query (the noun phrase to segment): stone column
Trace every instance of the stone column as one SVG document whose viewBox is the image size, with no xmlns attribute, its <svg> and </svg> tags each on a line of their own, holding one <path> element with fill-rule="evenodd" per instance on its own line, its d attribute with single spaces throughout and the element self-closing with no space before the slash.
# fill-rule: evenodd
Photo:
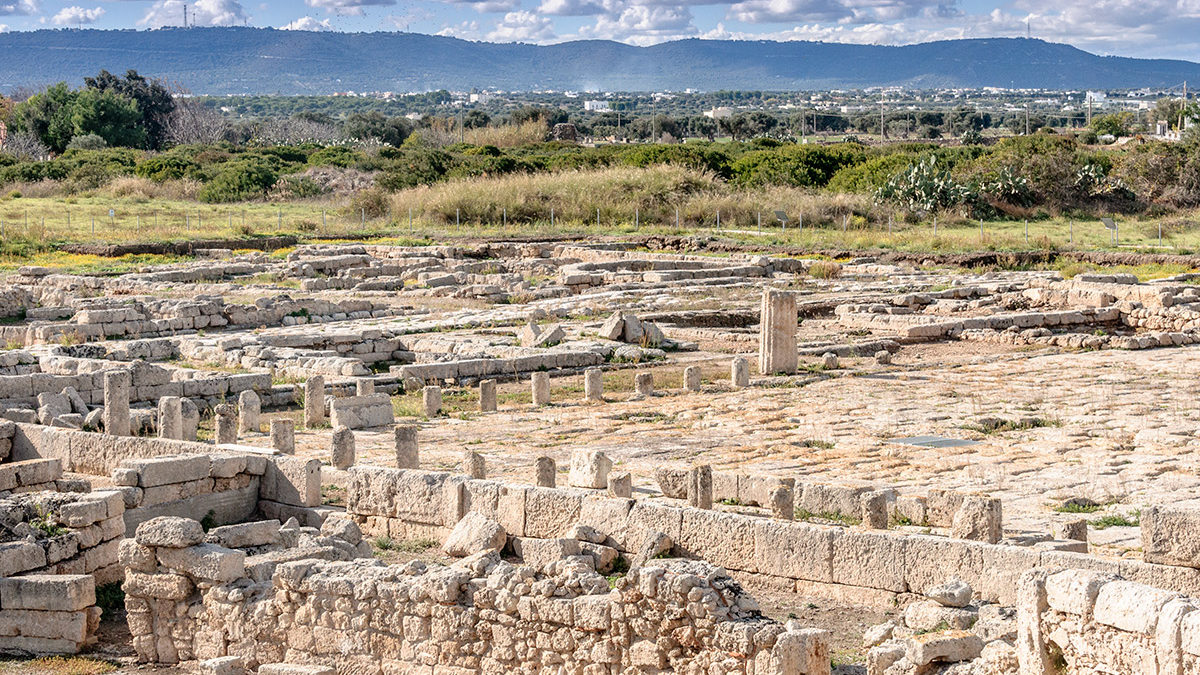
<svg viewBox="0 0 1200 675">
<path fill-rule="evenodd" d="M 737 356 L 731 361 L 731 384 L 736 389 L 744 388 L 749 386 L 749 366 L 748 361 L 745 357 Z"/>
<path fill-rule="evenodd" d="M 396 467 L 402 469 L 419 469 L 418 432 L 418 427 L 413 425 L 396 425 L 394 432 Z"/>
<path fill-rule="evenodd" d="M 479 382 L 479 386 L 480 412 L 495 412 L 497 408 L 496 380 L 492 379 L 484 379 Z"/>
<path fill-rule="evenodd" d="M 370 395 L 375 393 L 375 384 L 373 380 L 362 378 L 356 379 L 356 396 L 363 396 Z"/>
<path fill-rule="evenodd" d="M 175 396 L 165 396 L 159 400 L 158 409 L 158 434 L 161 439 L 183 440 L 183 425 L 182 400 Z"/>
<path fill-rule="evenodd" d="M 323 426 L 325 419 L 324 407 L 325 389 L 324 377 L 319 375 L 308 377 L 304 387 L 304 423 L 306 428 L 311 430 Z"/>
<path fill-rule="evenodd" d="M 794 497 L 793 489 L 785 485 L 781 485 L 771 490 L 769 497 L 771 511 L 774 518 L 784 520 L 793 520 L 795 516 Z"/>
<path fill-rule="evenodd" d="M 690 505 L 697 508 L 706 509 L 712 509 L 712 472 L 711 465 L 701 465 L 694 468 L 690 473 L 688 492 L 688 500 Z"/>
<path fill-rule="evenodd" d="M 763 292 L 760 308 L 760 333 L 759 370 L 764 376 L 779 373 L 796 373 L 798 358 L 796 338 L 797 318 L 796 296 L 792 292 L 766 288 Z"/>
<path fill-rule="evenodd" d="M 481 480 L 486 478 L 486 471 L 485 460 L 483 456 L 473 451 L 467 450 L 463 452 L 463 458 L 461 471 L 472 478 Z"/>
<path fill-rule="evenodd" d="M 701 390 L 701 368 L 698 366 L 690 366 L 684 369 L 683 377 L 685 390 L 690 391 L 697 392 Z"/>
<path fill-rule="evenodd" d="M 607 492 L 610 497 L 625 498 L 631 498 L 632 494 L 632 485 L 630 473 L 626 472 L 610 473 L 608 479 Z"/>
<path fill-rule="evenodd" d="M 585 397 L 587 401 L 599 402 L 603 402 L 603 371 L 598 368 L 590 368 L 585 371 L 584 382 Z"/>
<path fill-rule="evenodd" d="M 538 406 L 550 405 L 550 385 L 549 374 L 546 372 L 534 372 L 531 377 L 532 401 L 533 405 Z"/>
<path fill-rule="evenodd" d="M 238 400 L 239 418 L 239 433 L 259 433 L 261 429 L 260 421 L 261 403 L 257 394 L 249 390 L 240 392 Z"/>
<path fill-rule="evenodd" d="M 423 409 L 424 416 L 428 418 L 434 418 L 440 413 L 442 404 L 442 395 L 441 388 L 434 385 L 426 386 L 422 389 Z"/>
<path fill-rule="evenodd" d="M 640 372 L 635 374 L 635 378 L 634 382 L 635 388 L 635 398 L 645 398 L 654 396 L 654 384 L 653 373 L 649 372 Z"/>
<path fill-rule="evenodd" d="M 535 471 L 536 475 L 536 485 L 540 487 L 545 487 L 554 488 L 556 484 L 557 468 L 555 460 L 546 456 L 541 456 L 536 459 Z"/>
<path fill-rule="evenodd" d="M 822 355 L 822 365 L 824 369 L 829 370 L 839 369 L 839 358 L 836 353 L 828 352 Z"/>
<path fill-rule="evenodd" d="M 1051 523 L 1051 530 L 1055 539 L 1064 540 L 1073 540 L 1087 542 L 1088 536 L 1087 521 L 1082 519 L 1071 520 L 1071 521 L 1055 523 Z"/>
<path fill-rule="evenodd" d="M 131 373 L 127 370 L 113 370 L 104 373 L 104 403 L 103 420 L 105 433 L 109 435 L 122 436 L 131 436 L 131 424 L 129 411 L 131 380 Z"/>
<path fill-rule="evenodd" d="M 232 444 L 237 442 L 237 410 L 232 404 L 223 403 L 214 407 L 214 436 L 216 444 Z"/>
<path fill-rule="evenodd" d="M 333 431 L 331 442 L 331 463 L 336 469 L 345 470 L 354 465 L 356 460 L 356 452 L 355 439 L 352 430 L 345 426 L 339 426 Z"/>
<path fill-rule="evenodd" d="M 282 453 L 292 455 L 295 451 L 295 423 L 292 419 L 282 418 L 280 419 L 272 419 L 270 423 L 270 432 L 272 447 L 276 450 Z"/>
<path fill-rule="evenodd" d="M 182 435 L 182 440 L 191 441 L 196 441 L 200 417 L 200 411 L 193 401 L 186 397 L 181 399 L 182 423 L 181 431 Z"/>
</svg>

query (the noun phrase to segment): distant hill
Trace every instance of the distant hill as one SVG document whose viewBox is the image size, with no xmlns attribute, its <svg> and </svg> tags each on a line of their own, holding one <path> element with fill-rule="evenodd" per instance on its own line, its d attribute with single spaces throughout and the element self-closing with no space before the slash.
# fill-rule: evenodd
<svg viewBox="0 0 1200 675">
<path fill-rule="evenodd" d="M 944 41 L 897 47 L 806 42 L 683 40 L 640 48 L 610 41 L 578 41 L 546 46 L 478 42 L 412 33 L 305 32 L 255 28 L 176 28 L 149 31 L 117 30 L 43 30 L 0 34 L 0 90 L 65 81 L 75 84 L 103 68 L 118 73 L 130 68 L 180 84 L 198 94 L 323 94 L 338 91 L 414 91 L 495 87 L 508 90 L 609 90 L 756 89 L 769 90 L 859 88 L 878 85 L 905 85 L 921 87 L 1000 87 L 1063 89 L 1173 86 L 1186 80 L 1200 84 L 1200 64 L 1184 61 L 1102 57 L 1065 45 L 1036 40 L 999 38 Z"/>
</svg>

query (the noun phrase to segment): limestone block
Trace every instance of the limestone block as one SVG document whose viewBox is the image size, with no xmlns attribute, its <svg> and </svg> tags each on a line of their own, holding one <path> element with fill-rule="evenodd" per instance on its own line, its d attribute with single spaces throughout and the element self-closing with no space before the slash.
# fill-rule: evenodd
<svg viewBox="0 0 1200 675">
<path fill-rule="evenodd" d="M 744 357 L 738 356 L 733 359 L 731 363 L 731 385 L 736 389 L 744 388 L 749 386 L 750 379 L 749 372 L 749 362 Z"/>
<path fill-rule="evenodd" d="M 213 544 L 202 543 L 188 548 L 159 548 L 156 553 L 161 565 L 194 578 L 225 583 L 244 577 L 246 553 Z"/>
<path fill-rule="evenodd" d="M 601 369 L 597 368 L 589 368 L 584 375 L 584 396 L 587 401 L 596 402 L 603 402 L 603 374 Z"/>
<path fill-rule="evenodd" d="M 973 591 L 970 585 L 958 579 L 951 579 L 925 590 L 925 596 L 945 606 L 959 608 L 965 607 L 972 599 Z"/>
<path fill-rule="evenodd" d="M 1000 499 L 973 495 L 966 495 L 954 516 L 951 531 L 951 536 L 962 539 L 968 539 L 996 543 L 1003 537 L 1002 522 L 1002 507 Z"/>
<path fill-rule="evenodd" d="M 834 583 L 833 564 L 834 529 L 802 523 L 756 519 L 753 525 L 755 536 L 755 566 L 760 574 L 825 583 Z"/>
<path fill-rule="evenodd" d="M 414 425 L 397 425 L 394 430 L 394 443 L 396 467 L 400 469 L 419 469 L 418 431 L 418 427 Z"/>
<path fill-rule="evenodd" d="M 906 537 L 883 532 L 870 532 L 851 529 L 838 529 L 832 539 L 832 577 L 833 583 L 885 590 L 898 593 L 906 590 L 904 562 Z"/>
<path fill-rule="evenodd" d="M 271 419 L 270 426 L 271 445 L 274 449 L 282 453 L 290 455 L 295 454 L 295 424 L 294 420 L 286 418 Z"/>
<path fill-rule="evenodd" d="M 968 631 L 960 630 L 924 634 L 905 639 L 905 658 L 919 668 L 934 662 L 958 662 L 972 660 L 979 656 L 983 648 L 982 641 L 979 636 Z"/>
<path fill-rule="evenodd" d="M 781 373 L 789 374 L 795 372 L 797 368 L 796 330 L 798 319 L 795 293 L 769 288 L 764 288 L 760 308 L 759 363 L 759 371 L 765 375 Z"/>
<path fill-rule="evenodd" d="M 132 459 L 121 462 L 120 468 L 135 470 L 139 476 L 137 486 L 142 488 L 193 481 L 209 477 L 211 461 L 208 455 L 172 455 L 145 459 Z"/>
<path fill-rule="evenodd" d="M 305 459 L 289 456 L 277 456 L 269 458 L 260 485 L 260 498 L 295 506 L 315 507 L 321 504 L 320 462 L 315 459 Z"/>
<path fill-rule="evenodd" d="M 906 607 L 903 616 L 905 626 L 913 630 L 927 632 L 942 629 L 939 627 L 947 627 L 951 629 L 964 630 L 971 628 L 976 622 L 978 618 L 978 612 L 957 607 L 949 607 L 933 600 L 919 600 Z"/>
<path fill-rule="evenodd" d="M 551 404 L 549 372 L 533 372 L 531 376 L 532 403 L 536 406 L 542 406 Z"/>
<path fill-rule="evenodd" d="M 524 564 L 540 569 L 551 563 L 556 562 L 570 556 L 580 555 L 580 545 L 579 540 L 564 538 L 541 539 L 524 537 L 525 538 L 513 538 L 513 550 L 522 560 Z"/>
<path fill-rule="evenodd" d="M 486 478 L 486 463 L 484 457 L 479 453 L 469 450 L 464 450 L 461 468 L 461 473 L 475 479 L 481 480 Z"/>
<path fill-rule="evenodd" d="M 1166 603 L 1179 597 L 1178 594 L 1127 581 L 1115 580 L 1102 585 L 1097 593 L 1094 614 L 1095 622 L 1141 635 L 1152 635 L 1156 627 L 1159 612 Z"/>
<path fill-rule="evenodd" d="M 679 537 L 672 538 L 686 557 L 695 557 L 732 570 L 755 572 L 755 535 L 754 524 L 757 519 L 749 516 L 699 509 L 684 509 Z"/>
<path fill-rule="evenodd" d="M 324 422 L 325 414 L 324 404 L 325 388 L 324 376 L 314 375 L 307 379 L 304 388 L 304 415 L 305 427 L 309 430 L 322 426 Z"/>
<path fill-rule="evenodd" d="M 256 547 L 277 544 L 281 541 L 280 534 L 281 523 L 277 520 L 262 520 L 217 527 L 208 531 L 205 542 L 232 549 Z"/>
<path fill-rule="evenodd" d="M 65 612 L 72 612 L 82 610 L 95 604 L 95 581 L 91 575 L 54 574 L 56 575 L 29 575 L 17 577 L 0 578 L 0 606 L 5 610 L 35 610 Z"/>
<path fill-rule="evenodd" d="M 535 459 L 535 484 L 539 487 L 553 488 L 556 486 L 557 466 L 553 458 L 542 456 Z"/>
<path fill-rule="evenodd" d="M 356 461 L 356 455 L 355 440 L 353 432 L 348 426 L 338 426 L 334 429 L 331 439 L 331 463 L 336 469 L 344 470 L 354 465 Z"/>
<path fill-rule="evenodd" d="M 497 408 L 496 381 L 493 379 L 484 379 L 479 382 L 479 386 L 480 412 L 495 412 Z"/>
<path fill-rule="evenodd" d="M 634 398 L 645 398 L 653 396 L 655 391 L 654 386 L 653 372 L 641 372 L 635 374 L 634 384 L 635 388 Z"/>
<path fill-rule="evenodd" d="M 261 429 L 260 419 L 261 409 L 261 401 L 255 392 L 248 390 L 239 393 L 238 400 L 238 406 L 239 416 L 238 429 L 240 433 L 260 433 Z"/>
<path fill-rule="evenodd" d="M 499 523 L 475 512 L 468 512 L 454 527 L 443 545 L 444 552 L 448 555 L 456 557 L 463 557 L 490 550 L 498 551 L 503 549 L 507 540 L 506 532 Z"/>
<path fill-rule="evenodd" d="M 557 489 L 539 488 L 529 488 L 525 493 L 525 519 L 524 528 L 526 537 L 551 538 L 559 536 L 572 524 L 579 520 L 583 502 L 583 496 L 580 492 Z"/>
<path fill-rule="evenodd" d="M 700 366 L 689 366 L 684 369 L 683 377 L 684 389 L 688 391 L 697 392 L 701 390 L 702 376 L 702 372 Z"/>
<path fill-rule="evenodd" d="M 441 388 L 436 386 L 427 386 L 422 389 L 423 412 L 425 417 L 430 418 L 436 417 L 440 413 L 442 404 L 442 397 Z"/>
<path fill-rule="evenodd" d="M 691 478 L 690 470 L 660 467 L 655 469 L 655 478 L 664 496 L 676 499 L 687 499 L 688 488 Z"/>
<path fill-rule="evenodd" d="M 613 463 L 602 451 L 576 450 L 572 452 L 570 470 L 568 478 L 569 484 L 573 487 L 596 489 L 603 489 L 607 487 L 609 474 L 612 469 Z"/>
<path fill-rule="evenodd" d="M 612 497 L 623 498 L 628 498 L 632 497 L 632 479 L 629 472 L 620 472 L 616 473 L 610 473 L 608 477 L 608 495 Z"/>
</svg>

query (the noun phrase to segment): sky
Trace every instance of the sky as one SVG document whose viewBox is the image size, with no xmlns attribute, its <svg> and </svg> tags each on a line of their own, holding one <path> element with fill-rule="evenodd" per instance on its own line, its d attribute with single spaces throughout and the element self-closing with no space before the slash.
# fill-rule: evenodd
<svg viewBox="0 0 1200 675">
<path fill-rule="evenodd" d="M 186 0 L 189 24 L 219 26 L 242 25 L 300 30 L 361 32 L 408 31 L 498 42 L 552 43 L 580 39 L 612 39 L 637 46 L 684 38 L 798 40 L 876 44 L 905 44 L 935 40 L 978 37 L 1032 37 L 1071 44 L 1094 53 L 1200 61 L 1200 0 L 274 0 Z M 93 28 L 149 29 L 183 24 L 185 0 L 0 0 L 0 32 L 57 28 Z"/>
</svg>

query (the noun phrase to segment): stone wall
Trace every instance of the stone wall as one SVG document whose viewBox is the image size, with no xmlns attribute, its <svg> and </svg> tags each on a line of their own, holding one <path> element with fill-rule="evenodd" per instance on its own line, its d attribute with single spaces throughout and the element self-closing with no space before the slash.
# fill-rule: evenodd
<svg viewBox="0 0 1200 675">
<path fill-rule="evenodd" d="M 358 466 L 351 468 L 346 510 L 367 534 L 400 540 L 431 537 L 441 540 L 467 512 L 477 512 L 498 522 L 512 538 L 557 539 L 575 524 L 589 525 L 607 536 L 609 544 L 627 556 L 639 551 L 653 533 L 660 532 L 670 537 L 677 555 L 705 560 L 723 567 L 744 583 L 797 593 L 888 604 L 904 593 L 920 593 L 952 576 L 961 579 L 975 588 L 979 600 L 1012 605 L 1016 599 L 1017 580 L 1024 571 L 1039 567 L 1051 569 L 1096 569 L 1168 590 L 1200 595 L 1200 569 L 1152 564 L 1134 559 L 1104 559 L 1076 552 L 866 528 L 830 526 L 664 504 L 656 500 L 611 498 L 596 490 L 543 488 L 472 479 L 451 473 Z"/>
<path fill-rule="evenodd" d="M 15 655 L 54 653 L 76 653 L 95 642 L 95 634 L 101 615 L 101 609 L 95 606 L 95 582 L 90 575 L 35 575 L 16 577 L 0 577 L 0 654 Z"/>
<path fill-rule="evenodd" d="M 140 660 L 162 663 L 236 655 L 248 667 L 277 662 L 334 665 L 339 672 L 368 673 L 438 672 L 466 674 L 565 671 L 710 672 L 769 675 L 828 675 L 830 668 L 828 632 L 783 625 L 760 616 L 756 603 L 722 570 L 707 563 L 664 559 L 632 571 L 610 588 L 607 579 L 571 559 L 554 563 L 548 573 L 502 561 L 495 552 L 476 555 L 450 566 L 429 566 L 419 561 L 390 566 L 368 559 L 326 563 L 312 558 L 274 564 L 269 575 L 240 576 L 252 563 L 242 552 L 202 541 L 195 521 L 149 521 L 121 551 L 129 568 L 125 585 L 131 632 Z M 327 527 L 326 538 L 347 522 Z"/>
<path fill-rule="evenodd" d="M 123 517 L 125 509 L 121 494 L 115 491 L 105 490 L 85 493 L 31 492 L 0 499 L 0 576 L 39 574 L 90 574 L 103 583 L 118 580 L 122 574 L 117 562 L 117 547 L 125 532 Z"/>
<path fill-rule="evenodd" d="M 123 495 L 126 507 L 124 518 L 126 532 L 132 534 L 142 522 L 160 516 L 178 516 L 208 519 L 217 525 L 240 522 L 250 519 L 258 508 L 261 478 L 270 459 L 262 453 L 234 453 L 172 455 L 147 459 L 124 459 L 112 473 L 114 482 Z"/>
<path fill-rule="evenodd" d="M 1128 673 L 1176 674 L 1200 672 L 1200 610 L 1194 600 L 1177 593 L 1126 580 L 1110 574 L 1085 570 L 1068 570 L 1053 572 L 1032 569 L 1020 578 L 1017 651 L 1021 675 Z"/>
</svg>

